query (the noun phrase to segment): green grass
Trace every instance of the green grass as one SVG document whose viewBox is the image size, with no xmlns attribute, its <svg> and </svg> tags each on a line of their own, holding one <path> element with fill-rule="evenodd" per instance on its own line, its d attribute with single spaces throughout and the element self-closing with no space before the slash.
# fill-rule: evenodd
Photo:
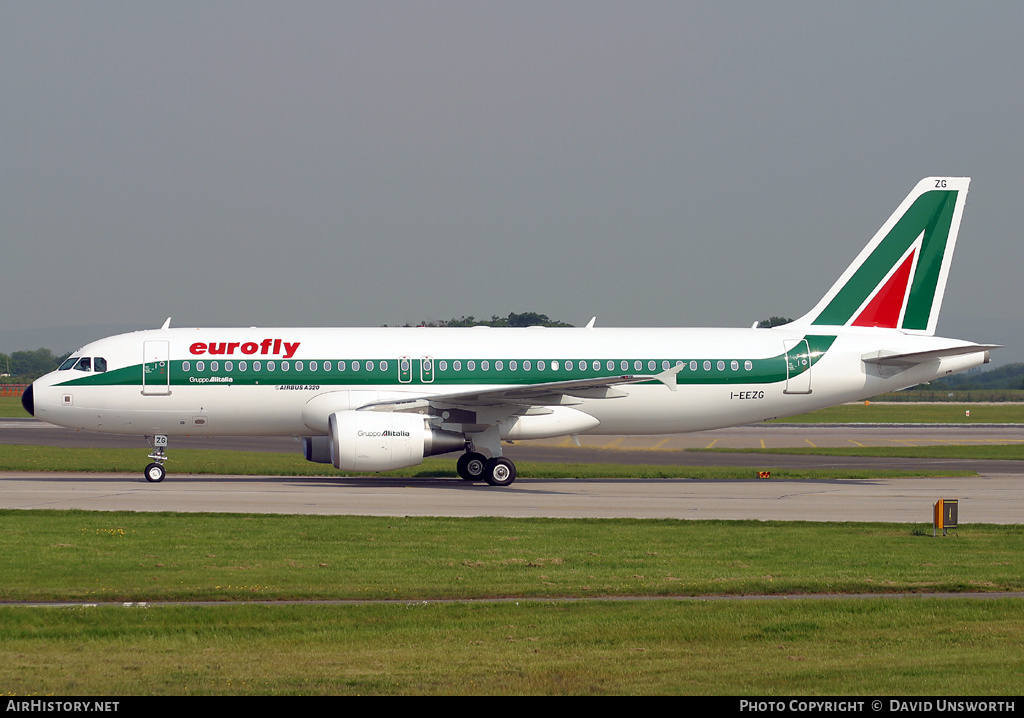
<svg viewBox="0 0 1024 718">
<path fill-rule="evenodd" d="M 1020 590 L 1024 577 L 1024 526 L 961 526 L 959 537 L 931 538 L 929 527 L 886 524 L 822 524 L 771 522 L 405 518 L 123 513 L 71 511 L 0 511 L 2 598 L 100 601 L 99 607 L 43 608 L 0 606 L 0 683 L 8 695 L 568 694 L 853 695 L 1004 695 L 1016 693 L 1024 663 L 1020 599 L 929 599 L 927 592 Z M 914 599 L 686 600 L 677 596 L 792 592 L 920 592 Z M 249 604 L 125 607 L 109 601 L 175 600 L 236 599 Z M 322 605 L 276 603 L 285 598 L 387 599 L 381 603 Z M 658 600 L 600 601 L 601 596 L 648 596 Z M 501 602 L 470 603 L 469 598 L 509 597 Z"/>
<path fill-rule="evenodd" d="M 0 418 L 11 418 L 20 417 L 29 418 L 30 416 L 24 409 L 21 403 L 21 397 L 14 397 L 4 396 L 0 398 Z"/>
<path fill-rule="evenodd" d="M 995 445 L 937 445 L 915 446 L 853 447 L 813 447 L 749 448 L 745 449 L 731 448 L 686 449 L 693 452 L 748 453 L 787 455 L 859 456 L 868 457 L 899 458 L 933 458 L 983 460 L 1024 460 L 1024 444 L 997 444 Z"/>
<path fill-rule="evenodd" d="M 922 404 L 861 402 L 841 405 L 796 416 L 782 418 L 769 423 L 938 423 L 959 424 L 1024 423 L 1024 403 L 977 404 L 973 403 L 944 404 L 934 403 Z M 969 410 L 970 416 L 965 415 Z"/>
<path fill-rule="evenodd" d="M 274 476 L 318 476 L 327 477 L 362 476 L 367 474 L 339 472 L 330 465 L 310 463 L 297 453 L 252 452 L 194 449 L 175 449 L 166 466 L 171 474 L 265 475 Z M 0 445 L 0 470 L 62 472 L 125 472 L 140 474 L 145 455 L 141 449 L 76 448 L 23 445 Z M 569 464 L 534 462 L 516 462 L 519 478 L 683 478 L 716 480 L 753 477 L 755 470 L 750 468 L 655 465 L 591 464 Z M 916 476 L 943 476 L 974 475 L 970 472 L 927 471 L 819 470 L 775 469 L 769 466 L 775 479 L 870 478 L 894 478 Z M 451 458 L 428 458 L 419 466 L 374 475 L 384 477 L 456 477 L 457 473 Z"/>
<path fill-rule="evenodd" d="M 1024 661 L 1020 600 L 919 599 L 740 602 L 661 601 L 649 602 L 515 602 L 496 604 L 401 604 L 346 606 L 264 606 L 56 609 L 0 608 L 0 683 L 8 696 L 81 695 L 661 695 L 668 694 L 781 696 L 889 695 L 994 696 L 1018 694 Z"/>
<path fill-rule="evenodd" d="M 94 600 L 119 601 L 200 600 L 541 598 L 619 596 L 679 596 L 806 593 L 1024 591 L 1024 526 L 963 525 L 958 537 L 932 538 L 931 526 L 902 524 L 732 521 L 515 519 L 507 518 L 371 517 L 4 510 L 0 512 L 0 600 Z"/>
</svg>

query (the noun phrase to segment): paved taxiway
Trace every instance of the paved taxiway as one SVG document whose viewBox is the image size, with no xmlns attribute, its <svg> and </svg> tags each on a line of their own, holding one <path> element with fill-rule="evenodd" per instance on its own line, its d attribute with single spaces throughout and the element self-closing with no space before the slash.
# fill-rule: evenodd
<svg viewBox="0 0 1024 718">
<path fill-rule="evenodd" d="M 172 472 L 163 484 L 148 484 L 140 477 L 146 451 L 141 439 L 67 431 L 28 419 L 0 419 L 0 442 L 73 446 L 124 446 L 141 448 L 139 474 L 65 475 L 0 472 L 0 507 L 149 511 L 208 511 L 311 514 L 683 518 L 782 520 L 930 522 L 932 504 L 939 498 L 959 498 L 960 523 L 1019 523 L 1024 521 L 1024 467 L 1020 462 L 683 452 L 687 448 L 768 448 L 784 446 L 854 446 L 1000 443 L 1024 442 L 1024 427 L 997 425 L 946 426 L 760 425 L 665 437 L 583 437 L 580 448 L 568 441 L 524 442 L 506 448 L 512 460 L 750 466 L 752 478 L 722 481 L 675 479 L 520 479 L 507 490 L 469 484 L 457 479 L 308 478 L 175 476 Z M 939 471 L 977 471 L 980 477 L 956 478 L 786 481 L 753 479 L 755 470 L 785 467 L 895 469 L 922 467 Z M 170 449 L 190 447 L 298 451 L 293 439 L 198 439 L 174 439 Z"/>
<path fill-rule="evenodd" d="M 501 489 L 449 479 L 301 478 L 197 476 L 172 476 L 160 484 L 147 484 L 140 476 L 120 474 L 40 474 L 0 472 L 0 505 L 4 508 L 114 510 L 139 511 L 289 513 L 337 515 L 557 517 L 846 521 L 931 522 L 931 507 L 938 498 L 959 498 L 960 523 L 1020 523 L 1024 514 L 1024 477 L 999 475 L 963 478 L 776 481 L 770 480 L 606 479 L 519 479 L 512 487 Z"/>
</svg>

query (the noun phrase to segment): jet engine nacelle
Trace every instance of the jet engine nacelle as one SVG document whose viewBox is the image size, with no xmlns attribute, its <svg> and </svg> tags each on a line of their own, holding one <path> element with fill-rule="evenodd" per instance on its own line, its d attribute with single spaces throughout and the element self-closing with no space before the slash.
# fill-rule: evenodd
<svg viewBox="0 0 1024 718">
<path fill-rule="evenodd" d="M 328 425 L 328 435 L 330 460 L 336 469 L 350 471 L 380 471 L 403 468 L 420 464 L 424 457 L 442 453 L 465 450 L 466 440 L 462 434 L 434 429 L 428 426 L 422 415 L 390 412 L 356 411 L 341 411 L 330 414 Z M 304 444 L 313 450 L 307 450 L 307 459 L 316 460 L 324 458 L 322 452 L 314 449 L 323 444 L 315 438 Z"/>
</svg>

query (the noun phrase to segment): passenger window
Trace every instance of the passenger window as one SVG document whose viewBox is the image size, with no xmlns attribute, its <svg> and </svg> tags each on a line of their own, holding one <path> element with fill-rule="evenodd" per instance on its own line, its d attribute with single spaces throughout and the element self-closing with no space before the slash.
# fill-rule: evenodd
<svg viewBox="0 0 1024 718">
<path fill-rule="evenodd" d="M 717 363 L 717 370 L 722 372 L 725 368 L 725 362 L 721 360 L 720 359 Z"/>
<path fill-rule="evenodd" d="M 366 371 L 370 372 L 374 370 L 374 362 L 372 361 L 367 361 L 365 367 L 366 365 Z"/>
<path fill-rule="evenodd" d="M 339 361 L 337 365 L 337 369 L 341 372 L 345 371 L 347 366 L 345 361 Z"/>
<path fill-rule="evenodd" d="M 312 371 L 316 371 L 316 362 L 312 360 L 309 364 L 309 370 Z M 299 362 L 300 365 L 303 362 Z"/>
<path fill-rule="evenodd" d="M 518 362 L 515 360 L 511 360 L 509 364 L 511 372 L 512 371 L 517 371 L 518 367 Z"/>
<path fill-rule="evenodd" d="M 708 360 L 703 361 L 703 367 L 704 371 L 710 371 L 712 367 L 712 362 Z"/>
<path fill-rule="evenodd" d="M 542 371 L 545 370 L 546 366 L 546 362 L 543 360 L 539 360 L 537 364 L 538 371 Z"/>
<path fill-rule="evenodd" d="M 247 361 L 243 360 L 239 362 L 239 372 L 243 372 L 247 371 L 247 367 L 248 367 Z"/>
<path fill-rule="evenodd" d="M 358 361 L 353 361 L 351 364 L 352 370 L 358 372 L 360 368 L 360 362 Z"/>
<path fill-rule="evenodd" d="M 197 361 L 196 366 L 196 368 L 197 372 L 201 372 L 205 371 L 205 362 L 201 361 Z"/>
<path fill-rule="evenodd" d="M 254 361 L 253 364 L 253 370 L 257 372 L 261 371 L 262 367 L 262 365 L 261 361 Z"/>
<path fill-rule="evenodd" d="M 607 369 L 607 370 L 612 371 L 614 370 L 614 362 L 610 360 L 608 360 L 606 365 Z"/>
<path fill-rule="evenodd" d="M 268 361 L 267 363 L 267 367 L 268 371 L 274 371 L 276 368 L 276 362 L 274 361 Z"/>
<path fill-rule="evenodd" d="M 551 362 L 551 367 L 552 371 L 557 371 L 559 367 L 558 362 L 559 361 L 555 360 Z"/>
<path fill-rule="evenodd" d="M 592 364 L 592 367 L 594 371 L 600 371 L 600 367 L 601 367 L 600 363 L 598 360 L 594 360 Z"/>
<path fill-rule="evenodd" d="M 212 361 L 211 364 L 211 371 L 215 372 L 219 371 L 219 362 L 217 361 Z"/>
<path fill-rule="evenodd" d="M 498 371 L 502 371 L 504 367 L 503 361 L 501 360 L 496 360 L 495 365 L 495 369 Z"/>
<path fill-rule="evenodd" d="M 325 361 L 323 365 L 323 369 L 328 372 L 332 370 L 332 365 L 330 361 Z M 317 367 L 317 363 L 314 361 L 310 363 L 310 367 L 311 371 L 316 371 Z M 300 368 L 301 371 L 301 362 L 299 362 Z"/>
<path fill-rule="evenodd" d="M 485 360 L 484 359 L 481 363 L 481 369 L 484 371 L 488 371 L 490 367 L 490 365 L 489 361 Z"/>
<path fill-rule="evenodd" d="M 655 361 L 651 359 L 648 363 L 648 370 L 651 371 L 655 371 L 657 366 Z"/>
<path fill-rule="evenodd" d="M 571 360 L 566 360 L 565 365 L 566 370 L 571 371 L 573 368 L 573 361 Z"/>
<path fill-rule="evenodd" d="M 739 369 L 739 365 L 738 361 L 734 360 L 732 361 L 731 362 L 730 367 L 732 371 L 736 371 Z"/>
<path fill-rule="evenodd" d="M 185 372 L 189 372 L 191 367 L 191 365 L 189 361 L 183 361 L 182 364 L 182 370 Z"/>
<path fill-rule="evenodd" d="M 532 367 L 532 362 L 529 360 L 524 360 L 523 365 L 524 372 L 525 371 L 531 371 Z"/>
<path fill-rule="evenodd" d="M 695 361 L 691 361 L 689 365 L 690 370 L 693 371 L 697 371 L 697 362 Z"/>
<path fill-rule="evenodd" d="M 225 369 L 228 373 L 233 371 L 233 362 L 231 361 L 226 361 L 225 364 Z"/>
<path fill-rule="evenodd" d="M 456 359 L 453 363 L 453 367 L 454 371 L 461 371 L 461 361 Z"/>
<path fill-rule="evenodd" d="M 447 371 L 447 361 L 442 359 L 439 363 L 439 367 L 441 372 Z"/>
<path fill-rule="evenodd" d="M 381 361 L 379 366 L 381 371 L 386 371 L 388 367 L 388 365 L 386 361 Z"/>
<path fill-rule="evenodd" d="M 476 367 L 476 363 L 475 360 L 469 360 L 467 363 L 467 369 L 470 371 L 475 371 Z"/>
<path fill-rule="evenodd" d="M 747 372 L 752 370 L 752 363 L 749 359 L 744 362 L 744 368 Z"/>
<path fill-rule="evenodd" d="M 290 370 L 290 362 L 286 361 L 282 361 L 281 367 L 282 371 L 286 372 Z M 214 370 L 216 370 L 215 367 Z"/>
</svg>

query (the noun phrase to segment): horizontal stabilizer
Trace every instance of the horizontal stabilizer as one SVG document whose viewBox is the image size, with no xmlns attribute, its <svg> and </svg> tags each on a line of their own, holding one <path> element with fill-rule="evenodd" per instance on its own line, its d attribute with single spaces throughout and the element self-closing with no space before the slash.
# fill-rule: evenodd
<svg viewBox="0 0 1024 718">
<path fill-rule="evenodd" d="M 988 345 L 970 344 L 934 350 L 917 352 L 886 354 L 880 351 L 871 356 L 866 356 L 862 358 L 865 363 L 886 366 L 907 367 L 947 357 L 990 351 L 994 349 L 1002 348 L 1002 345 Z"/>
</svg>

